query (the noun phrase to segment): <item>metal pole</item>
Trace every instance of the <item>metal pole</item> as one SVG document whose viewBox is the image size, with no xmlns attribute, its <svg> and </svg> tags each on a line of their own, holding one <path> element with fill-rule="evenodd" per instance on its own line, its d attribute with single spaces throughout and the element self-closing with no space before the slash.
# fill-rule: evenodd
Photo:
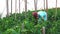
<svg viewBox="0 0 60 34">
<path fill-rule="evenodd" d="M 46 11 L 48 11 L 48 0 L 46 0 Z"/>
<path fill-rule="evenodd" d="M 20 0 L 19 1 L 19 14 L 20 12 Z"/>
<path fill-rule="evenodd" d="M 9 16 L 9 11 L 8 0 L 6 0 L 6 4 L 7 12 L 7 16 Z"/>
<path fill-rule="evenodd" d="M 27 11 L 27 0 L 23 0 L 25 1 L 25 15 Z M 26 19 L 26 14 L 25 17 Z"/>
<path fill-rule="evenodd" d="M 17 0 L 15 0 L 15 14 L 17 11 Z"/>
<path fill-rule="evenodd" d="M 17 0 L 15 0 L 15 19 L 16 21 L 16 17 L 17 7 Z"/>
<path fill-rule="evenodd" d="M 56 8 L 55 19 L 56 21 L 57 11 L 57 0 L 56 1 Z"/>
<path fill-rule="evenodd" d="M 45 34 L 45 27 L 42 28 L 42 33 Z"/>
<path fill-rule="evenodd" d="M 35 11 L 37 11 L 37 0 L 34 0 L 34 3 Z"/>
<path fill-rule="evenodd" d="M 11 15 L 12 13 L 12 0 L 11 1 Z"/>
<path fill-rule="evenodd" d="M 27 0 L 25 0 L 25 11 L 27 11 Z"/>
<path fill-rule="evenodd" d="M 44 11 L 45 9 L 45 0 L 44 1 Z"/>
</svg>

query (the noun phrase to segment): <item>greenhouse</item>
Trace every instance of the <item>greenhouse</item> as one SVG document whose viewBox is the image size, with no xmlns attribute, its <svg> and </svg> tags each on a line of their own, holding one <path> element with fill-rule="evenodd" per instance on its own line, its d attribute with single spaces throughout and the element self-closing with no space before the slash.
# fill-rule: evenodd
<svg viewBox="0 0 60 34">
<path fill-rule="evenodd" d="M 0 0 L 0 34 L 60 34 L 60 0 Z"/>
</svg>

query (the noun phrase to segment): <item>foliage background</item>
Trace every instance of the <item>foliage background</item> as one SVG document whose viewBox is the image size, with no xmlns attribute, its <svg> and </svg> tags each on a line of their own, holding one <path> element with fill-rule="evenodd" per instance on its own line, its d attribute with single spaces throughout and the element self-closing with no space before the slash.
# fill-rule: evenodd
<svg viewBox="0 0 60 34">
<path fill-rule="evenodd" d="M 15 18 L 15 14 L 10 15 L 9 17 L 4 17 L 2 20 L 0 17 L 0 34 L 42 34 L 42 30 L 41 30 L 43 26 L 46 28 L 46 34 L 60 34 L 60 13 L 59 15 L 60 11 L 60 8 L 58 8 L 56 19 L 55 21 L 55 8 L 51 9 L 49 9 L 47 13 L 48 15 L 48 20 L 46 21 L 41 21 L 40 23 L 36 22 L 39 24 L 35 25 L 35 20 L 33 16 L 32 17 L 32 12 L 33 12 L 35 11 L 30 11 L 30 10 L 25 14 L 25 12 L 23 12 L 19 14 L 17 12 L 16 17 L 16 21 Z M 41 10 L 37 10 L 37 12 L 39 11 Z M 27 16 L 25 19 L 25 15 Z"/>
</svg>

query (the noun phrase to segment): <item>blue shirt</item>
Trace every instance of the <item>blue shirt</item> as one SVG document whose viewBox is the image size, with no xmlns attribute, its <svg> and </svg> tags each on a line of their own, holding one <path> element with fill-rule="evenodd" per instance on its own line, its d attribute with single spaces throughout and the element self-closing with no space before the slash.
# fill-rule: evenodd
<svg viewBox="0 0 60 34">
<path fill-rule="evenodd" d="M 42 18 L 44 18 L 42 19 L 46 21 L 47 19 L 47 13 L 44 11 L 39 11 L 38 14 L 39 19 Z"/>
</svg>

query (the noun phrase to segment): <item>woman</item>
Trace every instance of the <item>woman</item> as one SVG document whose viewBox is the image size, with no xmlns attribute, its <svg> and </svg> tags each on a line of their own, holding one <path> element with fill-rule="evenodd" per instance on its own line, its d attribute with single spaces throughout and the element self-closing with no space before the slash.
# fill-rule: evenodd
<svg viewBox="0 0 60 34">
<path fill-rule="evenodd" d="M 32 14 L 36 20 L 36 24 L 37 22 L 37 18 L 38 20 L 39 21 L 43 21 L 41 20 L 47 21 L 47 13 L 44 11 L 41 11 L 37 12 L 33 12 Z"/>
</svg>

